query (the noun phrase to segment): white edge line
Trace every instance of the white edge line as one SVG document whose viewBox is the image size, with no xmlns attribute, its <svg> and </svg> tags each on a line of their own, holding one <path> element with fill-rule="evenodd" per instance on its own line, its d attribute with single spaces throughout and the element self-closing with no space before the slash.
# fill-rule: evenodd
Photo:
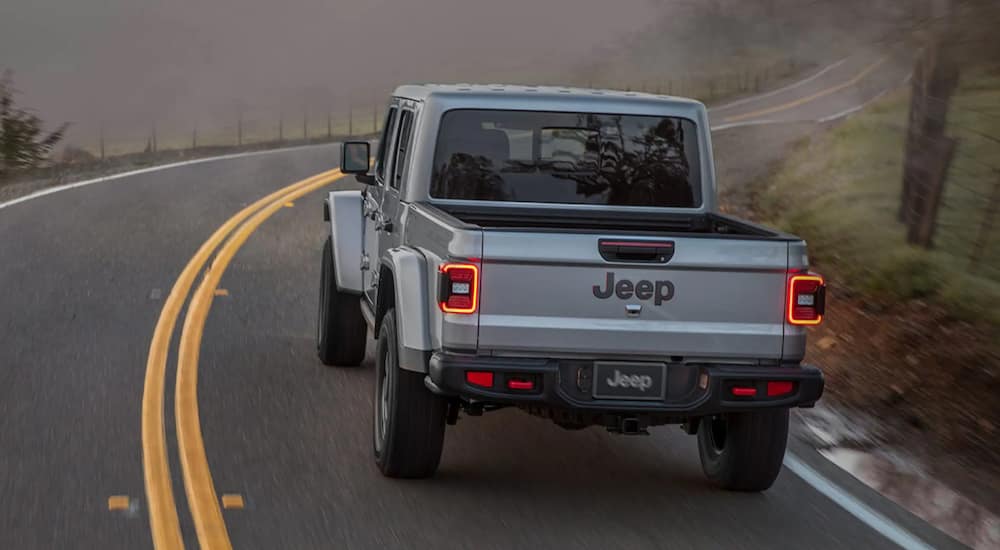
<svg viewBox="0 0 1000 550">
<path fill-rule="evenodd" d="M 848 57 L 835 62 L 827 66 L 818 72 L 804 79 L 766 93 L 745 98 L 722 105 L 714 107 L 710 110 L 716 111 L 726 109 L 769 97 L 798 87 L 806 84 L 816 79 L 839 66 L 847 61 Z"/>
<path fill-rule="evenodd" d="M 780 124 L 784 124 L 800 122 L 814 122 L 811 120 L 775 120 L 766 119 L 762 120 L 757 120 L 733 123 L 710 127 L 710 131 L 715 132 L 732 128 L 759 125 Z"/>
<path fill-rule="evenodd" d="M 87 180 L 56 186 L 40 190 L 25 196 L 0 203 L 0 210 L 21 203 L 37 198 L 62 191 L 70 189 L 142 174 L 203 163 L 277 153 L 334 145 L 338 142 L 329 143 L 305 145 L 257 151 L 253 151 L 200 158 L 190 160 L 159 165 L 141 169 L 118 173 Z"/>
<path fill-rule="evenodd" d="M 873 97 L 859 105 L 831 115 L 818 119 L 817 122 L 824 123 L 848 116 L 863 109 L 879 99 L 886 94 L 896 89 L 894 86 L 883 90 Z M 901 85 L 906 83 L 912 76 L 912 72 L 902 80 Z"/>
<path fill-rule="evenodd" d="M 784 459 L 784 465 L 802 480 L 856 518 L 892 542 L 907 550 L 933 550 L 933 548 L 892 521 L 868 506 L 824 477 L 793 454 L 788 452 Z"/>
<path fill-rule="evenodd" d="M 873 97 L 858 105 L 834 114 L 817 119 L 793 120 L 772 120 L 768 119 L 731 123 L 710 127 L 711 132 L 715 132 L 733 128 L 758 125 L 777 124 L 788 124 L 802 122 L 808 122 L 825 123 L 845 117 L 857 112 L 867 107 L 888 93 L 895 90 L 897 87 L 889 87 L 881 91 Z M 900 85 L 904 84 L 912 78 L 912 71 L 901 81 Z"/>
</svg>

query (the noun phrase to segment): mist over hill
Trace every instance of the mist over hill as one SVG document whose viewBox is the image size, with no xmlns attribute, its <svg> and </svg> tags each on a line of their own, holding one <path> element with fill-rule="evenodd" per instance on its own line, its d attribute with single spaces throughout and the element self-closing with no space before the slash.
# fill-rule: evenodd
<svg viewBox="0 0 1000 550">
<path fill-rule="evenodd" d="M 0 67 L 12 69 L 25 102 L 51 120 L 74 121 L 77 133 L 100 122 L 109 126 L 142 128 L 172 120 L 230 119 L 236 110 L 291 111 L 337 109 L 347 102 L 369 104 L 401 81 L 486 80 L 516 75 L 538 78 L 558 72 L 598 47 L 636 32 L 659 8 L 646 0 L 600 1 L 519 0 L 491 1 L 449 0 L 284 1 L 262 0 L 75 0 L 6 1 L 0 5 Z"/>
<path fill-rule="evenodd" d="M 267 0 L 76 0 L 35 0 L 0 4 L 0 68 L 12 69 L 24 104 L 37 110 L 49 123 L 72 122 L 67 141 L 92 145 L 101 126 L 113 137 L 131 134 L 143 140 L 153 126 L 178 135 L 225 125 L 231 134 L 239 116 L 273 126 L 280 116 L 292 121 L 362 108 L 370 113 L 396 84 L 409 81 L 561 83 L 624 87 L 648 77 L 716 72 L 753 63 L 816 62 L 885 34 L 885 28 L 913 6 L 905 0 L 626 0 L 504 0 L 369 0 L 365 1 Z"/>
</svg>

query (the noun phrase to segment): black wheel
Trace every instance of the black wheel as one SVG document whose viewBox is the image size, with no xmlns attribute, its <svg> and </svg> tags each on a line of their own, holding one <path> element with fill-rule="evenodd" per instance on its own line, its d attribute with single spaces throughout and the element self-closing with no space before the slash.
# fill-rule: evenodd
<svg viewBox="0 0 1000 550">
<path fill-rule="evenodd" d="M 377 342 L 373 428 L 374 450 L 376 462 L 382 473 L 388 477 L 421 478 L 432 476 L 438 467 L 443 445 L 446 415 L 446 400 L 433 394 L 424 386 L 424 374 L 400 369 L 398 364 L 395 311 L 391 308 L 385 315 Z"/>
<path fill-rule="evenodd" d="M 323 247 L 322 270 L 319 298 L 319 307 L 317 327 L 317 349 L 319 358 L 324 364 L 334 366 L 355 366 L 361 363 L 365 355 L 367 339 L 367 325 L 361 313 L 359 296 L 338 291 L 335 284 L 331 237 L 328 237 Z"/>
<path fill-rule="evenodd" d="M 701 419 L 697 437 L 702 468 L 707 477 L 727 490 L 755 492 L 769 489 L 780 472 L 787 441 L 789 414 L 787 409 L 724 414 Z"/>
</svg>

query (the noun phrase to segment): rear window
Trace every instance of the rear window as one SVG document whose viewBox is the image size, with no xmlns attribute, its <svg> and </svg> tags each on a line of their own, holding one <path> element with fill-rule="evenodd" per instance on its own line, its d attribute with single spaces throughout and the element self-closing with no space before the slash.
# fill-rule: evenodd
<svg viewBox="0 0 1000 550">
<path fill-rule="evenodd" d="M 702 204 L 699 150 L 695 124 L 687 118 L 531 111 L 453 110 L 444 113 L 436 147 L 430 194 L 434 198 L 444 199 L 692 208 Z"/>
</svg>

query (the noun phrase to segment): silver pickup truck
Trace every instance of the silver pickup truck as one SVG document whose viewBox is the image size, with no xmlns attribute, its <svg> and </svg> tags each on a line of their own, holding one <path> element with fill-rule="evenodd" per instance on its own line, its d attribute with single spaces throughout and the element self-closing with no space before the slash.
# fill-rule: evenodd
<svg viewBox="0 0 1000 550">
<path fill-rule="evenodd" d="M 597 425 L 620 434 L 646 434 L 649 427 L 675 423 L 696 436 L 705 475 L 728 490 L 761 491 L 771 486 L 780 469 L 786 445 L 790 407 L 814 405 L 824 391 L 819 369 L 803 364 L 807 327 L 823 321 L 825 289 L 824 279 L 810 272 L 803 240 L 718 213 L 709 125 L 704 105 L 692 100 L 627 92 L 512 86 L 407 85 L 393 93 L 372 168 L 369 142 L 344 143 L 341 169 L 356 176 L 363 190 L 330 192 L 323 209 L 332 231 L 323 251 L 317 354 L 326 365 L 355 366 L 364 360 L 368 329 L 377 338 L 373 425 L 375 460 L 385 476 L 428 477 L 438 468 L 446 426 L 459 419 L 513 406 L 572 430 Z"/>
</svg>

